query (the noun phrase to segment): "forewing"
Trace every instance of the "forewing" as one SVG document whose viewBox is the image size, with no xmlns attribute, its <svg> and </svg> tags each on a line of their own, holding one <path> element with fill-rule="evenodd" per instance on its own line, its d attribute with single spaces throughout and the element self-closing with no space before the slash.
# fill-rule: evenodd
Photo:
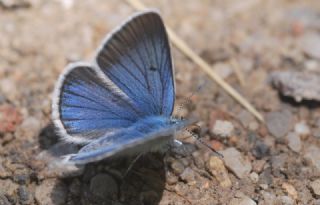
<svg viewBox="0 0 320 205">
<path fill-rule="evenodd" d="M 96 62 L 98 66 L 113 82 L 117 86 L 132 100 L 136 108 L 145 115 L 161 115 L 170 116 L 173 110 L 175 94 L 171 55 L 168 39 L 161 17 L 156 12 L 143 12 L 133 17 L 118 29 L 108 36 L 102 45 L 98 50 L 96 58 Z"/>
<path fill-rule="evenodd" d="M 139 113 L 134 109 L 129 100 L 124 95 L 108 82 L 103 73 L 99 74 L 100 73 L 87 64 L 83 63 L 76 63 L 70 65 L 60 77 L 55 90 L 53 98 L 53 119 L 55 124 L 59 129 L 62 136 L 67 141 L 78 143 L 86 143 L 105 134 L 105 133 L 113 130 L 130 126 L 134 122 L 139 118 Z"/>
</svg>

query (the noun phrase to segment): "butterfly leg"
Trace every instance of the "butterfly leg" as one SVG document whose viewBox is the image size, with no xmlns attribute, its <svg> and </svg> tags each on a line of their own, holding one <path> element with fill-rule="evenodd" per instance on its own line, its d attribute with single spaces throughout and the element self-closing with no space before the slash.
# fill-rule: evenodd
<svg viewBox="0 0 320 205">
<path fill-rule="evenodd" d="M 141 154 L 138 154 L 130 164 L 126 171 L 125 172 L 122 177 L 122 184 L 125 178 L 128 174 L 134 165 L 140 158 L 143 154 L 144 153 L 139 153 Z"/>
</svg>

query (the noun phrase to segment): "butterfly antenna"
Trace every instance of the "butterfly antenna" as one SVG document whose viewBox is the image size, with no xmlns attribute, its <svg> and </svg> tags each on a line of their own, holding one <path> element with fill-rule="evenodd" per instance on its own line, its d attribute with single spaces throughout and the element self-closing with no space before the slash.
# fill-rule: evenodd
<svg viewBox="0 0 320 205">
<path fill-rule="evenodd" d="M 185 130 L 194 138 L 203 145 L 205 146 L 218 156 L 221 158 L 224 158 L 224 156 L 209 145 L 200 138 L 199 135 L 197 135 L 191 130 L 187 128 Z M 197 125 L 195 125 L 199 127 L 201 126 Z"/>
<path fill-rule="evenodd" d="M 184 107 L 188 104 L 192 103 L 191 98 L 203 88 L 206 83 L 206 80 L 205 82 L 198 86 L 196 90 L 191 93 L 188 97 L 184 98 L 184 101 L 179 105 L 177 109 L 177 114 L 175 115 L 179 116 L 176 118 L 183 119 L 183 116 L 179 115 L 179 113 L 182 109 Z"/>
</svg>

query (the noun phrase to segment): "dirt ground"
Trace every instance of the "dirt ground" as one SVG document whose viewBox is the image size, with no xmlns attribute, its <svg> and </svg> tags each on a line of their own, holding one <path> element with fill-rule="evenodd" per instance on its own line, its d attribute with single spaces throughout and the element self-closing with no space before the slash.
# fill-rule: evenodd
<svg viewBox="0 0 320 205">
<path fill-rule="evenodd" d="M 184 132 L 176 136 L 186 142 L 183 149 L 172 150 L 165 156 L 158 154 L 148 154 L 142 157 L 122 181 L 122 176 L 133 158 L 107 160 L 82 167 L 56 167 L 53 161 L 59 156 L 76 151 L 79 147 L 60 142 L 50 121 L 51 109 L 51 94 L 58 76 L 69 62 L 91 59 L 96 49 L 105 35 L 135 11 L 125 1 L 111 0 L 106 1 L 98 0 L 87 1 L 63 0 L 46 1 L 36 0 L 0 0 L 0 205 L 18 204 L 59 205 L 87 204 L 138 205 L 181 205 L 185 204 L 210 205 L 220 204 L 243 205 L 297 204 L 320 205 L 320 109 L 318 87 L 320 71 L 320 0 L 297 1 L 277 0 L 229 0 L 177 1 L 143 0 L 146 5 L 159 9 L 164 21 L 202 57 L 211 64 L 213 69 L 258 109 L 265 119 L 264 123 L 259 122 L 246 110 L 220 88 L 197 66 L 176 49 L 172 48 L 176 75 L 176 108 L 199 86 L 204 85 L 176 115 L 199 119 L 199 128 L 193 130 L 207 144 L 222 153 L 223 159 Z M 280 79 L 285 71 L 290 74 Z"/>
</svg>

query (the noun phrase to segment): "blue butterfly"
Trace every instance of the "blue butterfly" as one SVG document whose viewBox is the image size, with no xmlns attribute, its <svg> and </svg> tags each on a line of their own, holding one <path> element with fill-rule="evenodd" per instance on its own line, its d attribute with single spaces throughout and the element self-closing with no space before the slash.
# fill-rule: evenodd
<svg viewBox="0 0 320 205">
<path fill-rule="evenodd" d="M 185 120 L 176 119 L 171 116 L 173 111 L 175 98 L 175 87 L 172 62 L 169 43 L 164 24 L 158 13 L 151 11 L 139 13 L 133 16 L 118 28 L 109 34 L 98 49 L 93 63 L 79 62 L 71 63 L 59 77 L 53 96 L 52 113 L 53 120 L 63 139 L 68 142 L 84 145 L 77 153 L 69 155 L 65 158 L 66 163 L 83 164 L 114 156 L 134 155 L 151 151 L 159 151 L 174 142 L 174 133 L 192 122 Z"/>
</svg>

